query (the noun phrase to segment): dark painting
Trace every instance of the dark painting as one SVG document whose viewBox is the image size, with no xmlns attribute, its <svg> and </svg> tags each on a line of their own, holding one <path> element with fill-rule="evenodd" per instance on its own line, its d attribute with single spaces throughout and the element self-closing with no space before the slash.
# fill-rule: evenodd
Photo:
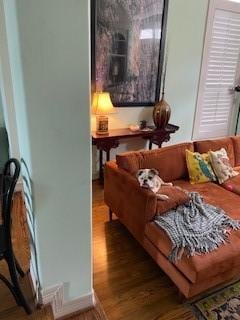
<svg viewBox="0 0 240 320">
<path fill-rule="evenodd" d="M 94 24 L 92 35 L 94 41 L 93 45 L 93 57 L 92 65 L 95 88 L 96 91 L 106 91 L 110 92 L 113 103 L 117 106 L 136 105 L 154 105 L 159 98 L 160 83 L 160 79 L 162 68 L 164 45 L 164 38 L 166 21 L 167 1 L 161 0 L 95 0 L 92 5 Z"/>
</svg>

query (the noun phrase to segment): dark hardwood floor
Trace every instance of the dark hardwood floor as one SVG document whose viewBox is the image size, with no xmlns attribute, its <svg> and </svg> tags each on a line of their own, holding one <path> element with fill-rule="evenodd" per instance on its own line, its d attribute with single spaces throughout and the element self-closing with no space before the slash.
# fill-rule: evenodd
<svg viewBox="0 0 240 320">
<path fill-rule="evenodd" d="M 14 197 L 12 213 L 13 217 L 12 231 L 13 239 L 13 245 L 15 254 L 23 270 L 26 272 L 29 268 L 30 257 L 29 238 L 28 232 L 26 226 L 26 218 L 23 201 L 20 193 L 16 193 Z M 13 319 L 24 319 L 25 313 L 22 308 L 16 306 L 16 303 L 12 295 L 6 286 L 0 281 L 0 319 L 8 320 Z M 29 275 L 28 277 L 28 273 L 23 279 L 20 279 L 21 286 L 28 300 L 31 305 L 33 304 L 33 295 Z M 9 278 L 8 269 L 5 261 L 3 259 L 0 263 L 0 272 Z"/>
<path fill-rule="evenodd" d="M 108 221 L 108 210 L 103 201 L 103 189 L 97 182 L 93 182 L 93 237 L 94 279 L 94 288 L 109 320 L 191 320 L 195 319 L 190 310 L 183 304 L 179 300 L 177 289 L 167 276 L 162 271 L 152 259 L 142 248 L 121 223 L 116 218 L 111 222 Z"/>
<path fill-rule="evenodd" d="M 13 244 L 15 253 L 24 271 L 29 269 L 30 254 L 28 233 L 26 225 L 26 220 L 25 207 L 20 193 L 16 193 L 14 198 L 13 207 Z M 16 305 L 16 303 L 6 286 L 0 281 L 0 320 L 54 320 L 50 305 L 38 310 L 36 310 L 31 316 L 27 316 L 22 308 Z M 64 320 L 106 320 L 105 314 L 100 303 L 98 301 L 95 307 L 82 313 L 73 315 Z M 32 298 L 32 294 L 29 277 L 26 276 L 21 282 L 24 289 L 24 291 L 30 302 Z M 8 272 L 5 261 L 0 261 L 0 272 L 8 277 Z"/>
<path fill-rule="evenodd" d="M 179 301 L 177 289 L 151 258 L 140 246 L 121 223 L 116 218 L 111 222 L 108 221 L 108 210 L 103 201 L 103 189 L 97 182 L 93 182 L 93 249 L 94 271 L 94 288 L 100 302 L 96 307 L 81 314 L 68 317 L 72 320 L 102 320 L 106 319 L 104 312 L 105 310 L 108 320 L 191 320 L 195 319 L 191 312 Z M 13 227 L 14 241 L 17 256 L 24 269 L 27 270 L 29 263 L 29 254 L 28 235 L 25 227 L 26 221 L 24 207 L 20 194 L 17 194 L 14 202 L 14 223 Z M 6 287 L 0 281 L 0 320 L 22 320 L 26 319 L 35 320 L 53 320 L 51 309 L 47 307 L 34 313 L 32 316 L 26 316 L 22 308 L 18 307 Z M 0 264 L 0 271 L 6 272 L 6 267 L 3 261 Z"/>
</svg>

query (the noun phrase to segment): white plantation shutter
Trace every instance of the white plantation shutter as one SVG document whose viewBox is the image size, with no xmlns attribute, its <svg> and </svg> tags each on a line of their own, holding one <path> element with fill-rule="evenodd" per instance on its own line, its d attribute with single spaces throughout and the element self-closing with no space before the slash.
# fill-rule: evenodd
<svg viewBox="0 0 240 320">
<path fill-rule="evenodd" d="M 240 4 L 234 3 L 227 1 L 212 1 L 209 13 L 208 24 L 207 28 L 201 74 L 197 106 L 193 136 L 194 139 L 212 138 L 225 136 L 231 133 L 231 129 L 233 125 L 233 117 L 236 111 L 234 104 L 235 93 L 233 89 L 239 79 L 240 51 Z"/>
</svg>

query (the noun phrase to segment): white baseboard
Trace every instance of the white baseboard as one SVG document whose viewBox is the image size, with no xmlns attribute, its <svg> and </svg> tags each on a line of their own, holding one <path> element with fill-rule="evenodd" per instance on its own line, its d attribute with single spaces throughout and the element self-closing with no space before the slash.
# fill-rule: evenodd
<svg viewBox="0 0 240 320">
<path fill-rule="evenodd" d="M 63 284 L 61 284 L 45 289 L 42 293 L 42 302 L 44 305 L 49 304 L 53 305 L 52 306 L 54 317 L 56 319 L 66 316 L 79 311 L 93 307 L 95 304 L 95 298 L 94 293 L 93 291 L 85 295 L 70 301 L 65 302 L 64 299 L 64 288 Z"/>
<path fill-rule="evenodd" d="M 65 302 L 62 306 L 61 310 L 56 314 L 56 319 L 57 319 L 64 316 L 69 315 L 73 313 L 78 312 L 82 310 L 85 310 L 94 306 L 95 304 L 95 300 L 93 292 L 86 295 L 80 297 L 71 301 Z"/>
</svg>

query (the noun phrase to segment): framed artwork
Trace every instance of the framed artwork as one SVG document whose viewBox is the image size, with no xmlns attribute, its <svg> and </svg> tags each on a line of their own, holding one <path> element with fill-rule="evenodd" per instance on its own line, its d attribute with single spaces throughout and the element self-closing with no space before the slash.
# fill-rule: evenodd
<svg viewBox="0 0 240 320">
<path fill-rule="evenodd" d="M 91 17 L 92 21 L 91 25 L 92 65 L 92 87 L 94 91 L 109 91 L 113 103 L 116 107 L 127 106 L 153 106 L 159 99 L 164 52 L 168 0 L 91 0 Z"/>
</svg>

